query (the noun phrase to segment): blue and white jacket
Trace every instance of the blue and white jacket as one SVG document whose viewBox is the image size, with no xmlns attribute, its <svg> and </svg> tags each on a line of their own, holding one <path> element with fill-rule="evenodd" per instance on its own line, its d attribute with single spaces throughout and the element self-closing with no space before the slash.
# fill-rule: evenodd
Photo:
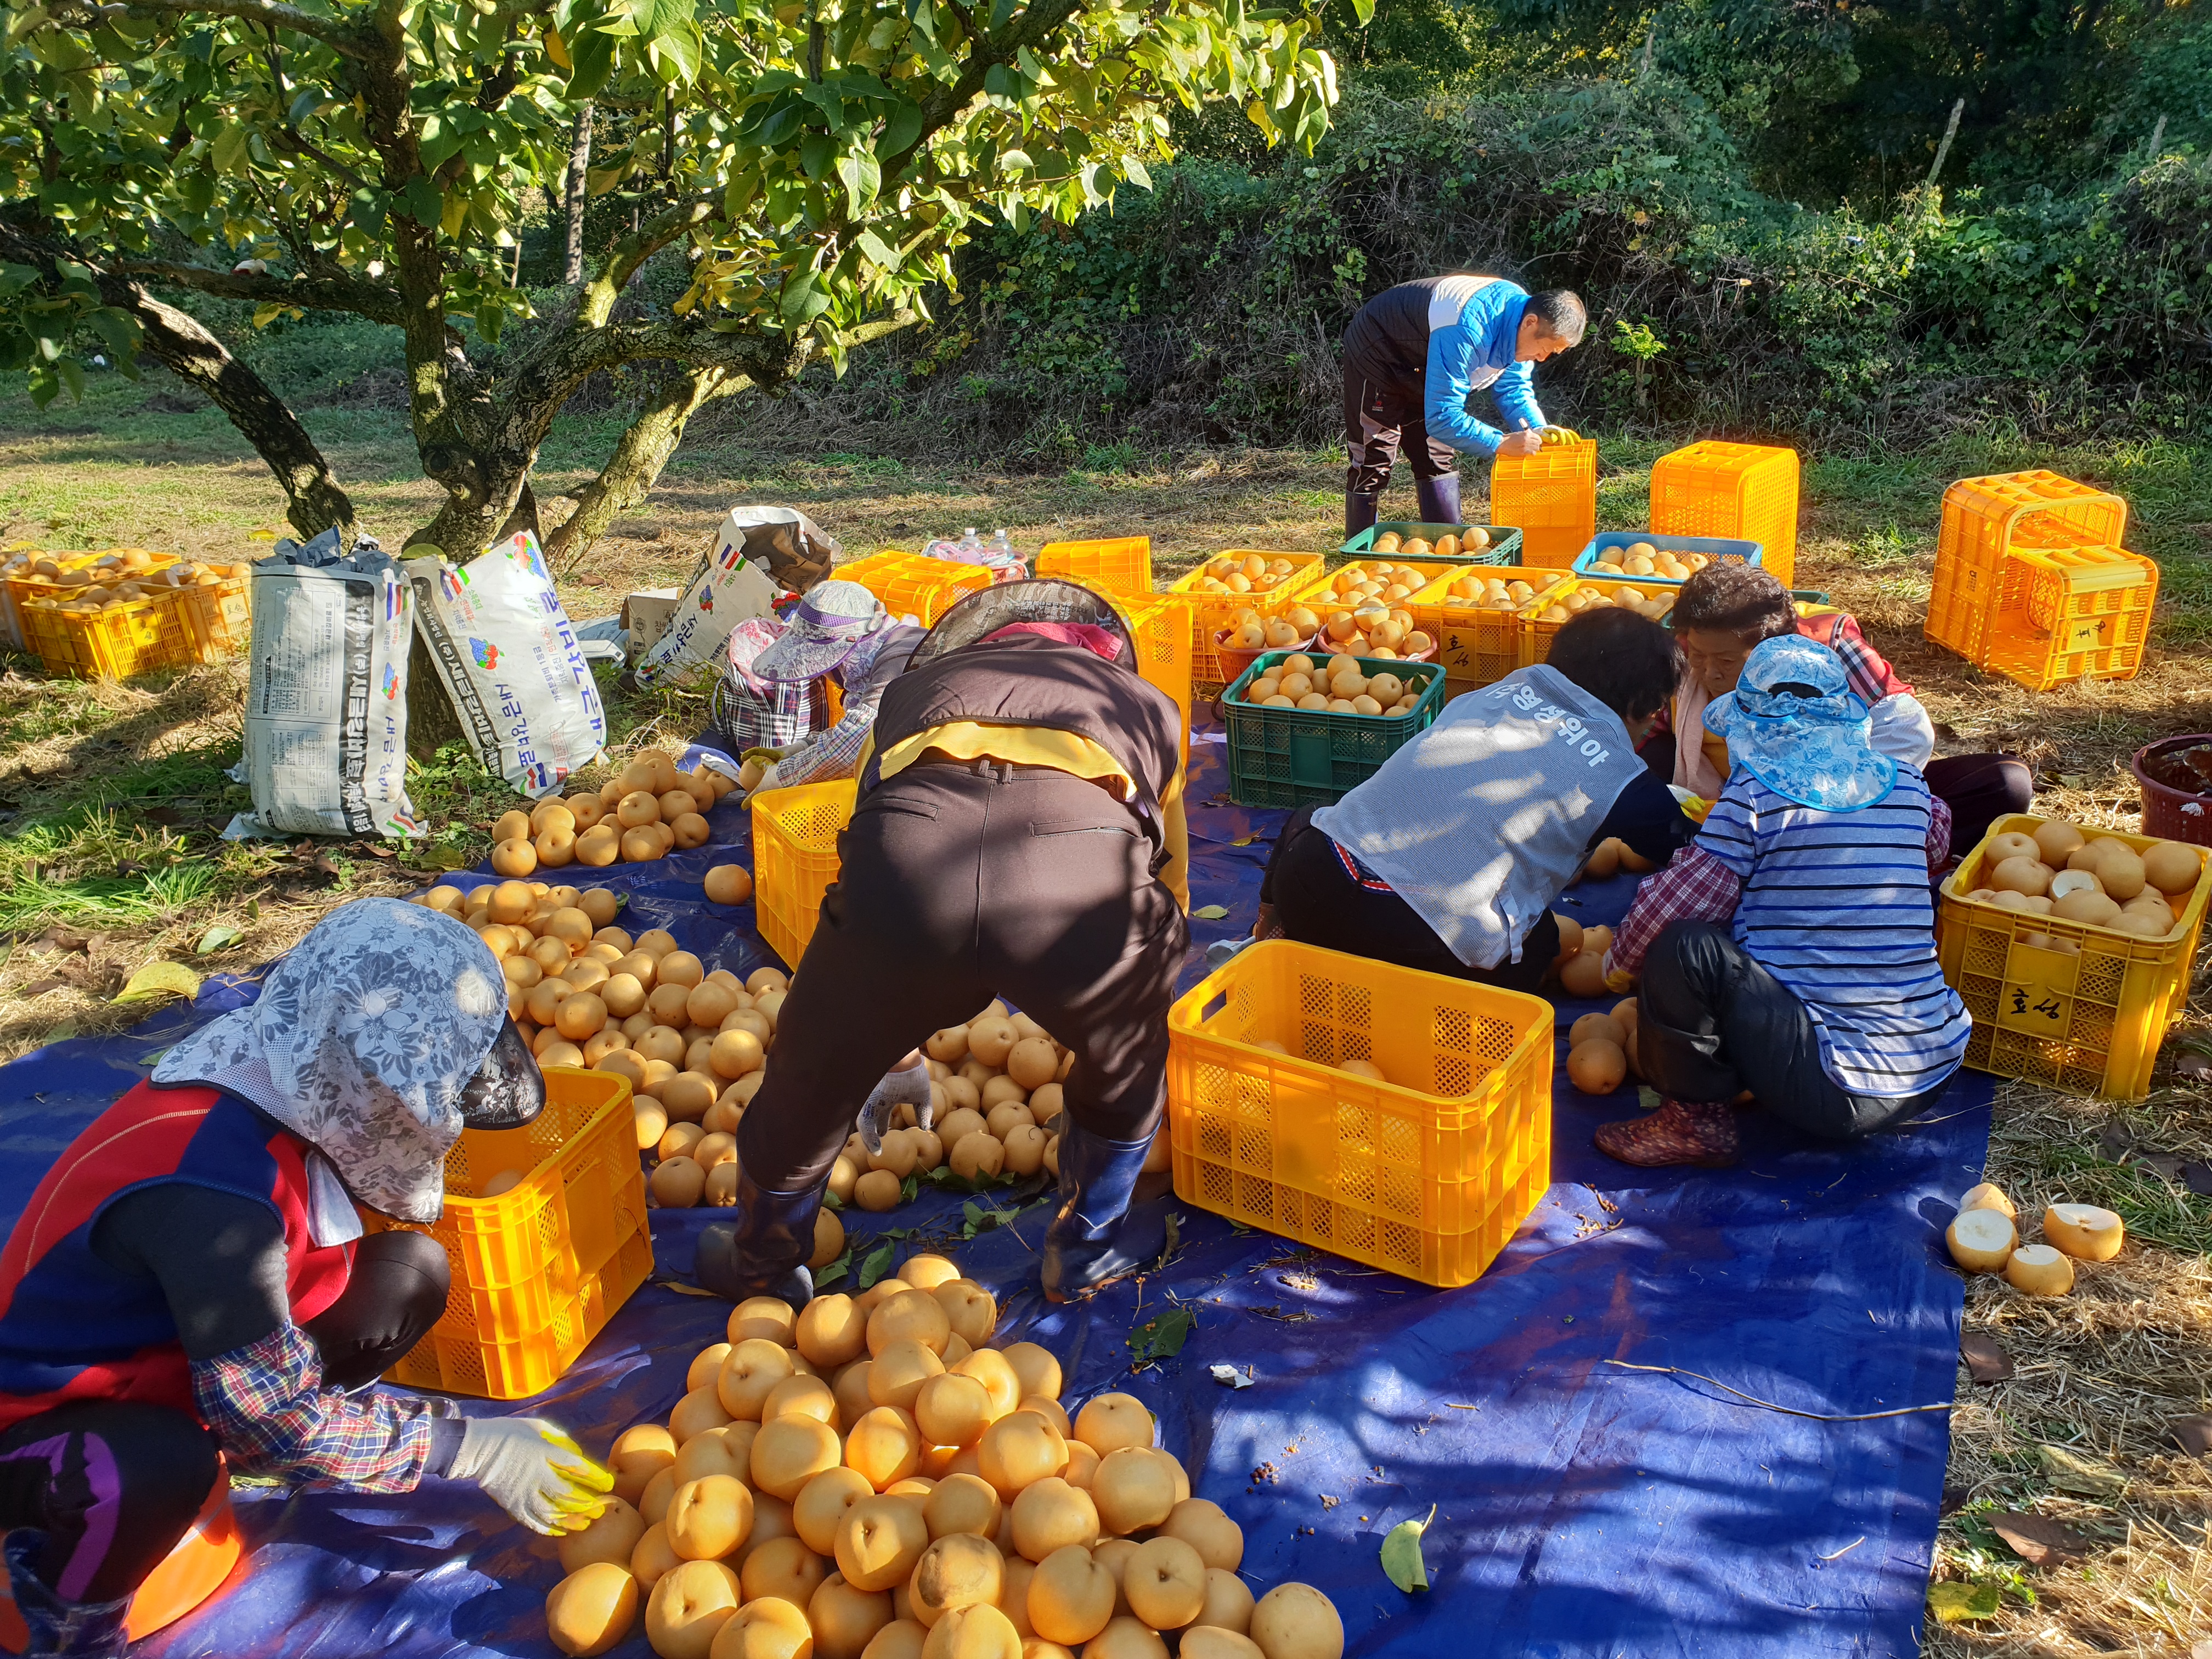
<svg viewBox="0 0 2212 1659">
<path fill-rule="evenodd" d="M 1515 361 L 1519 326 L 1529 297 L 1524 288 L 1502 278 L 1459 273 L 1398 284 L 1366 303 L 1347 328 L 1344 343 L 1345 369 L 1383 387 L 1419 392 L 1427 433 L 1455 448 L 1485 457 L 1495 454 L 1505 432 L 1474 416 L 1466 407 L 1474 391 L 1488 388 L 1510 431 L 1542 427 L 1547 422 L 1533 395 L 1530 364 Z"/>
</svg>

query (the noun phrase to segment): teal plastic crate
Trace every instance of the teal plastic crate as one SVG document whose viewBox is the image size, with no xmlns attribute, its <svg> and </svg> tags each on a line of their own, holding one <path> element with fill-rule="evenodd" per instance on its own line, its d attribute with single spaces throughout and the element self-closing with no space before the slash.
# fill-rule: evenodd
<svg viewBox="0 0 2212 1659">
<path fill-rule="evenodd" d="M 1577 576 L 1590 574 L 1601 552 L 1625 549 L 1642 541 L 1680 552 L 1704 553 L 1717 562 L 1762 565 L 1763 548 L 1759 543 L 1741 539 L 1679 536 L 1639 530 L 1600 533 L 1593 538 L 1571 567 Z M 1679 580 L 1647 577 L 1631 577 L 1626 580 L 1639 581 Z"/>
<path fill-rule="evenodd" d="M 1437 537 L 1447 533 L 1462 536 L 1471 528 L 1481 528 L 1492 538 L 1490 546 L 1475 553 L 1462 552 L 1442 562 L 1492 565 L 1516 564 L 1522 540 L 1521 530 L 1513 527 L 1383 521 L 1354 535 L 1340 548 L 1339 553 L 1346 559 L 1362 559 L 1373 554 L 1373 543 L 1381 534 L 1395 532 L 1402 538 L 1418 537 L 1433 542 Z M 1438 557 L 1432 553 L 1414 556 L 1417 562 Z"/>
<path fill-rule="evenodd" d="M 1433 722 L 1443 702 L 1444 677 L 1440 664 L 1358 657 L 1364 675 L 1390 672 L 1408 682 L 1423 681 L 1421 696 L 1411 714 L 1398 717 L 1256 707 L 1243 700 L 1246 685 L 1297 652 L 1285 648 L 1262 653 L 1224 695 L 1219 707 L 1224 718 L 1231 798 L 1241 805 L 1278 808 L 1332 803 L 1376 772 L 1391 754 Z"/>
</svg>

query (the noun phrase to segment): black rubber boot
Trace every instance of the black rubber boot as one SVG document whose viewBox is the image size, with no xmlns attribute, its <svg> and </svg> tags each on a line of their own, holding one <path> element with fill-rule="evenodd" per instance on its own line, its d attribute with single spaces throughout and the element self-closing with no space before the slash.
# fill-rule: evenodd
<svg viewBox="0 0 2212 1659">
<path fill-rule="evenodd" d="M 1362 531 L 1371 528 L 1378 520 L 1380 494 L 1363 493 L 1347 489 L 1345 499 L 1345 533 L 1347 541 Z"/>
<path fill-rule="evenodd" d="M 1434 478 L 1417 479 L 1417 495 L 1423 523 L 1455 525 L 1461 523 L 1460 479 L 1455 472 Z"/>
<path fill-rule="evenodd" d="M 735 1302 L 758 1296 L 775 1297 L 800 1310 L 811 1299 L 814 1286 L 807 1263 L 813 1252 L 815 1225 L 827 1181 L 799 1192 L 778 1192 L 759 1188 L 740 1169 L 736 1195 L 736 1221 L 709 1224 L 699 1235 L 695 1273 L 701 1286 Z"/>
<path fill-rule="evenodd" d="M 63 1600 L 39 1575 L 34 1563 L 47 1544 L 45 1532 L 27 1527 L 9 1532 L 3 1544 L 14 1600 L 28 1632 L 23 1658 L 69 1656 L 72 1659 L 121 1659 L 130 1650 L 125 1626 L 130 1605 L 129 1598 L 106 1602 L 70 1602 Z"/>
<path fill-rule="evenodd" d="M 1042 1286 L 1048 1300 L 1058 1303 L 1081 1299 L 1097 1289 L 1157 1260 L 1165 1251 L 1164 1203 L 1155 1203 L 1132 1214 L 1133 1197 L 1152 1144 L 1152 1137 L 1121 1143 L 1091 1135 L 1064 1120 L 1059 1151 L 1060 1207 L 1046 1231 L 1042 1265 Z"/>
</svg>

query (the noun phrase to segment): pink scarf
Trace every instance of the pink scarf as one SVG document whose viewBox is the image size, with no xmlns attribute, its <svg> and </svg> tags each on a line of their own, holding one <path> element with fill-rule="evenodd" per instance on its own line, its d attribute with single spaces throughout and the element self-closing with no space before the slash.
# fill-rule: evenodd
<svg viewBox="0 0 2212 1659">
<path fill-rule="evenodd" d="M 1717 799 L 1727 781 L 1714 769 L 1705 754 L 1704 714 L 1711 700 L 1700 680 L 1686 673 L 1678 686 L 1672 713 L 1675 748 L 1674 784 L 1708 801 Z"/>
<path fill-rule="evenodd" d="M 1007 625 L 986 636 L 986 642 L 1018 634 L 1035 635 L 1063 643 L 1079 646 L 1109 662 L 1117 660 L 1121 652 L 1121 641 L 1112 630 L 1095 624 L 1028 622 Z"/>
</svg>

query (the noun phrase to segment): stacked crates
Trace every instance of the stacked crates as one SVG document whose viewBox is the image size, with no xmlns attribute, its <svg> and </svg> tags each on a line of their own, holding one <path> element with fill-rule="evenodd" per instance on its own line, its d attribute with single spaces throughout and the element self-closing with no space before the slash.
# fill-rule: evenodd
<svg viewBox="0 0 2212 1659">
<path fill-rule="evenodd" d="M 1794 449 L 1707 440 L 1662 457 L 1653 466 L 1650 487 L 1652 530 L 1662 537 L 1726 538 L 1757 543 L 1764 549 L 1764 566 L 1787 586 L 1792 585 L 1800 493 L 1800 461 Z"/>
<path fill-rule="evenodd" d="M 1925 636 L 1973 664 L 2039 690 L 2080 678 L 2129 678 L 2140 671 L 2159 580 L 2154 562 L 2121 550 L 2128 509 L 2121 498 L 2042 470 L 1959 480 L 1946 491 Z"/>
</svg>

